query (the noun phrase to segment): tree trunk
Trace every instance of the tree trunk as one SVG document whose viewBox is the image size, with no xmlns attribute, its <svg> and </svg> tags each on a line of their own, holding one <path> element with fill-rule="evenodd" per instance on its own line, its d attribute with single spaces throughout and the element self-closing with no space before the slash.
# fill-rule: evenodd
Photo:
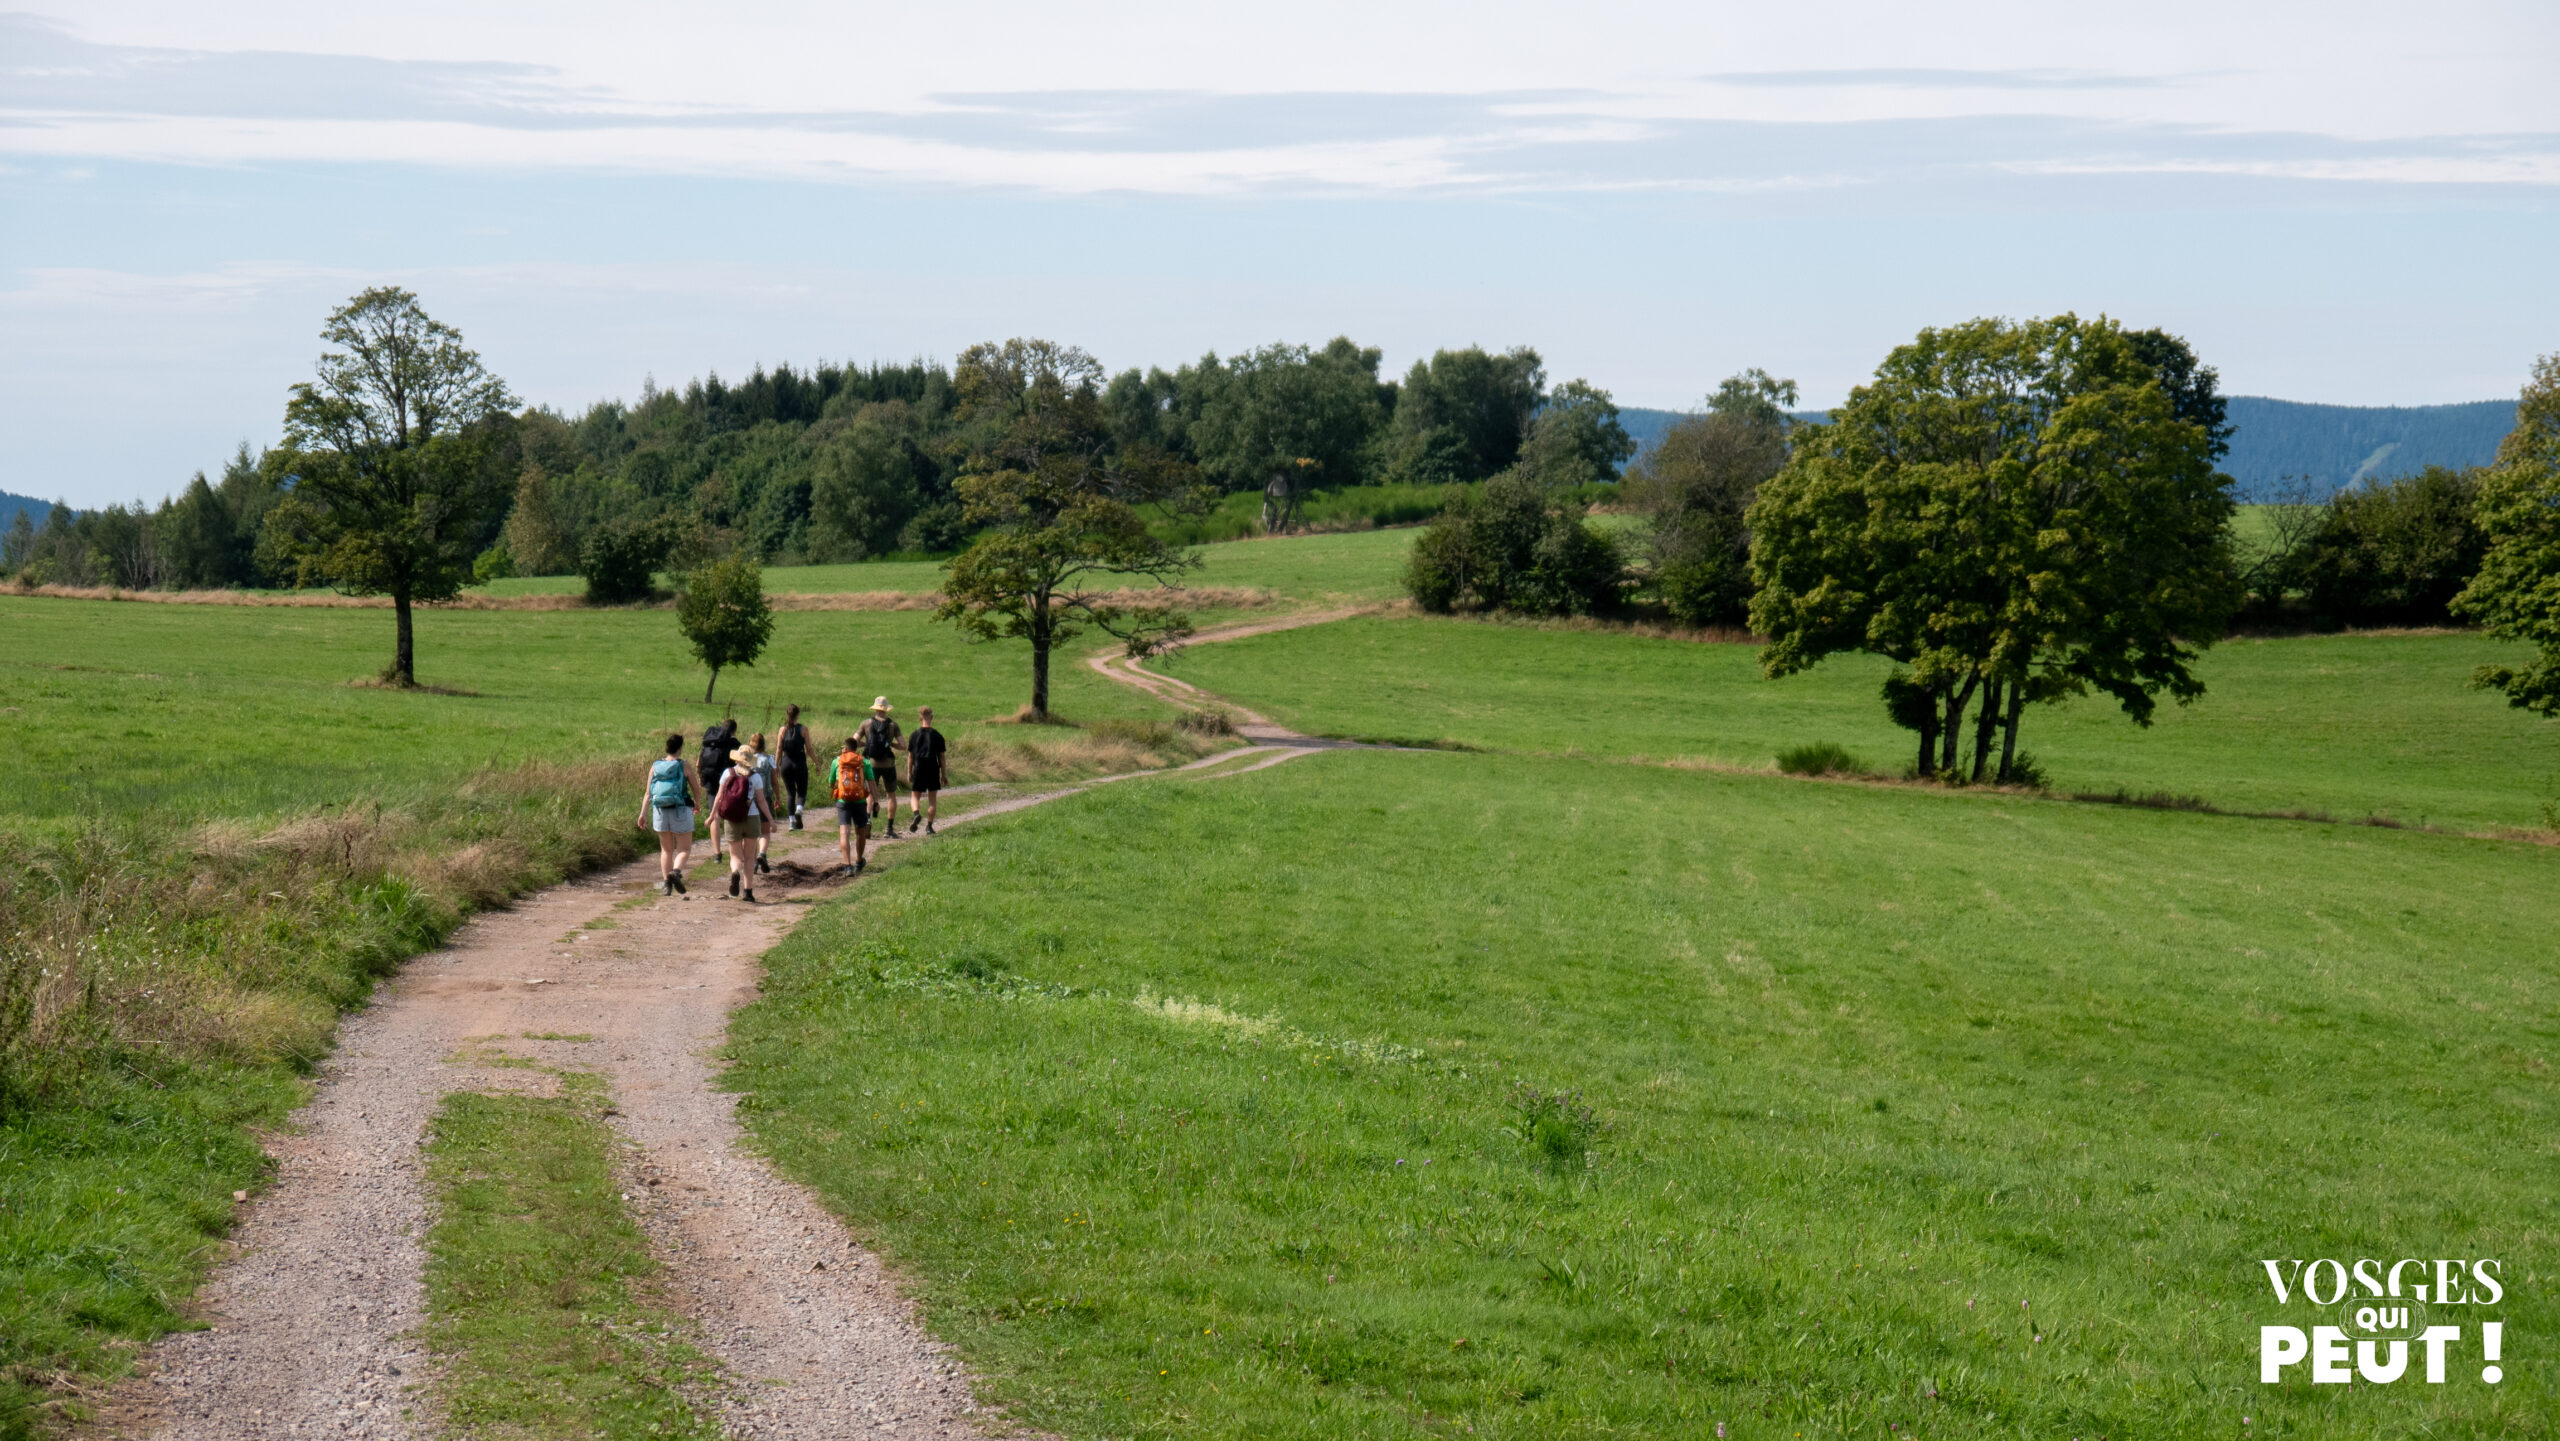
<svg viewBox="0 0 2560 1441">
<path fill-rule="evenodd" d="M 711 668 L 709 681 L 706 686 L 705 705 L 711 703 L 717 679 L 719 667 L 715 666 Z"/>
<path fill-rule="evenodd" d="M 2023 678 L 2010 686 L 1998 780 L 2005 785 L 2014 779 L 2014 764 L 2017 738 L 2023 706 Z"/>
<path fill-rule="evenodd" d="M 414 647 L 411 598 L 405 589 L 394 592 L 396 627 L 395 660 L 386 679 L 396 686 L 406 688 L 414 686 Z"/>
<path fill-rule="evenodd" d="M 1971 776 L 1972 783 L 1982 783 L 1987 768 L 1992 735 L 2000 720 L 2004 689 L 2003 681 L 1995 678 L 1986 689 L 1982 706 L 1975 721 L 1974 752 Z"/>
<path fill-rule="evenodd" d="M 1955 773 L 1962 730 L 1964 710 L 1981 682 L 1978 674 L 1968 677 L 1962 689 L 1954 693 L 1946 706 L 1940 772 Z"/>
<path fill-rule="evenodd" d="M 1046 721 L 1049 715 L 1050 667 L 1050 646 L 1046 634 L 1035 634 L 1032 639 L 1033 653 L 1033 687 L 1032 710 L 1035 719 Z"/>
<path fill-rule="evenodd" d="M 1934 698 L 1925 709 L 1923 724 L 1920 729 L 1918 756 L 1915 767 L 1916 776 L 1924 779 L 1933 774 L 1939 733 L 1940 706 Z"/>
</svg>

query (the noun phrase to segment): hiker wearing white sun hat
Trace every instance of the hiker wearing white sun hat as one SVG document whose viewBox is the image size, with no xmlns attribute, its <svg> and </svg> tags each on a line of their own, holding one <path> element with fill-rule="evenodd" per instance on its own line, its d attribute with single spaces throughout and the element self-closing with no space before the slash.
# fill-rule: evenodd
<svg viewBox="0 0 2560 1441">
<path fill-rule="evenodd" d="M 897 806 L 896 769 L 897 752 L 903 748 L 901 729 L 892 717 L 892 708 L 884 695 L 873 701 L 870 715 L 858 729 L 857 736 L 865 759 L 871 762 L 876 780 L 874 805 L 875 815 L 884 800 L 888 823 L 886 836 L 895 838 Z"/>
</svg>

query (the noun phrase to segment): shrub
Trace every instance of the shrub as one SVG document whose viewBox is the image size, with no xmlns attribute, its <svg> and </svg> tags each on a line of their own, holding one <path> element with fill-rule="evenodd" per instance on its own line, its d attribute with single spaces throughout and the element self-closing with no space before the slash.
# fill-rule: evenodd
<svg viewBox="0 0 2560 1441">
<path fill-rule="evenodd" d="M 1777 763 L 1781 772 L 1793 775 L 1858 775 L 1867 773 L 1866 768 L 1841 746 L 1824 740 L 1778 752 Z"/>
<path fill-rule="evenodd" d="M 2290 561 L 2288 580 L 2316 624 L 2339 626 L 2444 625 L 2452 622 L 2448 605 L 2479 569 L 2488 543 L 2474 516 L 2481 485 L 2478 471 L 2430 467 L 2417 474 L 2339 492 L 2328 501 Z"/>
<path fill-rule="evenodd" d="M 1238 732 L 1232 715 L 1224 709 L 1213 707 L 1207 709 L 1186 711 L 1174 722 L 1178 728 L 1198 735 L 1216 737 L 1231 736 Z"/>
<path fill-rule="evenodd" d="M 1589 527 L 1579 506 L 1556 502 L 1547 492 L 1514 470 L 1487 481 L 1480 491 L 1458 494 L 1417 540 L 1406 575 L 1408 592 L 1423 609 L 1435 612 L 1501 610 L 1537 615 L 1579 615 L 1608 610 L 1616 605 L 1622 565 L 1614 541 Z"/>
<path fill-rule="evenodd" d="M 671 542 L 665 527 L 654 521 L 619 519 L 598 526 L 588 534 L 581 548 L 579 569 L 586 581 L 585 601 L 592 605 L 620 605 L 646 599 L 652 594 L 655 570 L 666 560 Z"/>
</svg>

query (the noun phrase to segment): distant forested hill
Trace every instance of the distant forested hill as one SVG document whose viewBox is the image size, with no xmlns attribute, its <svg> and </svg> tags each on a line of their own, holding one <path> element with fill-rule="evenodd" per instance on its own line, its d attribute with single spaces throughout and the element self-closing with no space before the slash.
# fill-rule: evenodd
<svg viewBox="0 0 2560 1441">
<path fill-rule="evenodd" d="M 2236 479 L 2242 499 L 2267 500 L 2287 478 L 2303 477 L 2318 496 L 2360 481 L 2413 473 L 2429 465 L 2470 466 L 2490 463 L 2499 442 L 2513 426 L 2516 401 L 2500 400 L 2418 407 L 2346 407 L 2236 395 L 2229 400 L 2229 417 L 2235 431 L 2222 468 Z"/>
<path fill-rule="evenodd" d="M 0 530 L 5 530 L 14 520 L 20 510 L 30 511 L 30 522 L 40 526 L 51 512 L 52 502 L 0 491 Z"/>
<path fill-rule="evenodd" d="M 2270 500 L 2288 478 L 2301 477 L 2318 497 L 2363 480 L 2413 473 L 2429 465 L 2470 466 L 2490 463 L 2498 444 L 2514 424 L 2515 401 L 2499 400 L 2417 407 L 2355 407 L 2317 404 L 2247 396 L 2230 396 L 2228 416 L 2235 430 L 2222 468 L 2234 478 L 2242 500 Z M 1622 423 L 1641 448 L 1649 448 L 1683 413 L 1631 407 L 1621 412 Z M 1803 418 L 1820 419 L 1822 412 L 1807 412 Z"/>
</svg>

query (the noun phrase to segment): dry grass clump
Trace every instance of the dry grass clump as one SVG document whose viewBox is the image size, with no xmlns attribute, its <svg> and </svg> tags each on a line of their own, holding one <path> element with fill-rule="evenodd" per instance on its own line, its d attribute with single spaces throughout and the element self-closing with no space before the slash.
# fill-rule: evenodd
<svg viewBox="0 0 2560 1441">
<path fill-rule="evenodd" d="M 955 780 L 966 782 L 1007 782 L 1066 778 L 1170 767 L 1228 748 L 1231 743 L 1162 720 L 1105 720 L 1081 727 L 1053 720 L 1029 734 L 996 740 L 983 731 L 963 739 L 952 748 L 951 765 Z"/>
<path fill-rule="evenodd" d="M 541 764 L 479 774 L 462 785 L 392 806 L 376 800 L 304 813 L 264 827 L 223 819 L 185 828 L 160 817 L 97 818 L 65 838 L 16 837 L 7 847 L 18 859 L 0 871 L 0 1105 L 47 1087 L 109 1057 L 127 1065 L 206 1060 L 245 1064 L 310 1063 L 324 1050 L 337 1016 L 401 959 L 439 943 L 467 913 L 635 852 L 640 839 L 625 809 L 627 766 Z"/>
</svg>

